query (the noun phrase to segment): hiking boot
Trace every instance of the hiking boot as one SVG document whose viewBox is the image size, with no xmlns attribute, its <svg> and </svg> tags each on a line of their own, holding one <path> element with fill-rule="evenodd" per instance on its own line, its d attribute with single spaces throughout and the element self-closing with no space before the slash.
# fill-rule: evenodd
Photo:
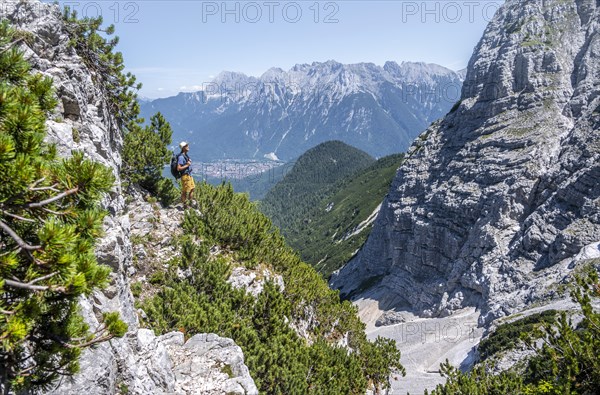
<svg viewBox="0 0 600 395">
<path fill-rule="evenodd" d="M 180 212 L 183 212 L 185 209 L 184 205 L 181 203 L 180 203 L 176 205 L 175 204 L 174 209 L 175 209 Z"/>
</svg>

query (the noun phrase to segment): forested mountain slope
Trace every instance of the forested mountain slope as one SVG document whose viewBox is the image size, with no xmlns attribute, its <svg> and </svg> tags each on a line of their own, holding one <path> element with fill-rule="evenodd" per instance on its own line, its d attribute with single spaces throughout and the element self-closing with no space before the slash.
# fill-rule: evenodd
<svg viewBox="0 0 600 395">
<path fill-rule="evenodd" d="M 372 164 L 376 160 L 364 152 L 339 141 L 329 141 L 321 144 L 309 150 L 298 158 L 291 170 L 285 174 L 282 180 L 272 187 L 261 202 L 261 209 L 286 235 L 288 230 L 298 228 L 299 224 L 307 219 L 307 213 L 327 194 L 330 187 L 337 182 Z"/>
</svg>

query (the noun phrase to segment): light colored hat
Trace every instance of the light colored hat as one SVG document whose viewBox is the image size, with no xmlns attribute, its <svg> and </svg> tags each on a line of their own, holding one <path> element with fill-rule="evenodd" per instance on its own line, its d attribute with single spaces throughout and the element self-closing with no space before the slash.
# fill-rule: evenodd
<svg viewBox="0 0 600 395">
<path fill-rule="evenodd" d="M 186 145 L 187 147 L 188 143 L 184 141 L 183 141 L 179 143 L 180 148 L 183 149 Z"/>
</svg>

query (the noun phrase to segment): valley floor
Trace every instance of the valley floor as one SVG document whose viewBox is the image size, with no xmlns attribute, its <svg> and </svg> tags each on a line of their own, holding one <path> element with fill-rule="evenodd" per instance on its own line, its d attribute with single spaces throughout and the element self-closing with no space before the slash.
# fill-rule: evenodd
<svg viewBox="0 0 600 395">
<path fill-rule="evenodd" d="M 441 318 L 421 318 L 408 313 L 403 313 L 407 321 L 394 325 L 375 327 L 375 321 L 385 312 L 379 309 L 377 300 L 367 299 L 361 299 L 354 302 L 358 307 L 361 320 L 367 324 L 367 336 L 374 341 L 378 336 L 394 339 L 402 353 L 402 363 L 406 370 L 406 376 L 395 375 L 392 380 L 392 390 L 389 394 L 398 395 L 404 395 L 408 392 L 412 395 L 423 394 L 425 389 L 430 390 L 446 380 L 439 375 L 439 365 L 447 359 L 455 366 L 468 366 L 484 330 L 476 326 L 480 314 L 473 308 L 465 309 L 449 317 Z"/>
<path fill-rule="evenodd" d="M 475 356 L 475 350 L 484 332 L 484 328 L 476 327 L 480 313 L 474 308 L 467 308 L 457 312 L 453 316 L 442 318 L 422 318 L 415 316 L 408 312 L 401 312 L 406 322 L 393 325 L 376 327 L 375 322 L 385 311 L 380 309 L 378 300 L 367 298 L 362 298 L 354 302 L 359 309 L 359 316 L 366 325 L 366 329 L 369 339 L 374 340 L 379 336 L 395 340 L 402 354 L 401 361 L 406 370 L 406 376 L 396 375 L 392 378 L 392 389 L 389 395 L 422 395 L 425 389 L 431 390 L 446 380 L 439 373 L 439 367 L 447 358 L 455 367 L 468 368 L 473 364 Z M 502 319 L 503 323 L 512 319 L 520 318 L 549 309 L 564 310 L 576 310 L 576 305 L 569 299 L 561 299 L 542 306 L 532 307 L 512 316 Z M 503 360 L 504 368 L 508 368 L 512 364 L 510 360 Z"/>
</svg>

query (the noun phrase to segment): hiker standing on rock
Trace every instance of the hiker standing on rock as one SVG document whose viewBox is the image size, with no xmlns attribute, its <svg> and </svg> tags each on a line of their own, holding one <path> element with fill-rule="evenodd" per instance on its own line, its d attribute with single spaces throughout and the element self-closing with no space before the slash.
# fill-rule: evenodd
<svg viewBox="0 0 600 395">
<path fill-rule="evenodd" d="M 177 171 L 181 173 L 182 189 L 182 193 L 181 197 L 182 203 L 185 208 L 186 204 L 186 200 L 190 200 L 190 205 L 193 201 L 193 194 L 195 187 L 194 180 L 192 176 L 192 169 L 191 164 L 192 162 L 187 153 L 189 152 L 189 146 L 187 142 L 183 141 L 179 144 L 181 149 L 181 153 L 178 157 L 177 167 Z"/>
</svg>

